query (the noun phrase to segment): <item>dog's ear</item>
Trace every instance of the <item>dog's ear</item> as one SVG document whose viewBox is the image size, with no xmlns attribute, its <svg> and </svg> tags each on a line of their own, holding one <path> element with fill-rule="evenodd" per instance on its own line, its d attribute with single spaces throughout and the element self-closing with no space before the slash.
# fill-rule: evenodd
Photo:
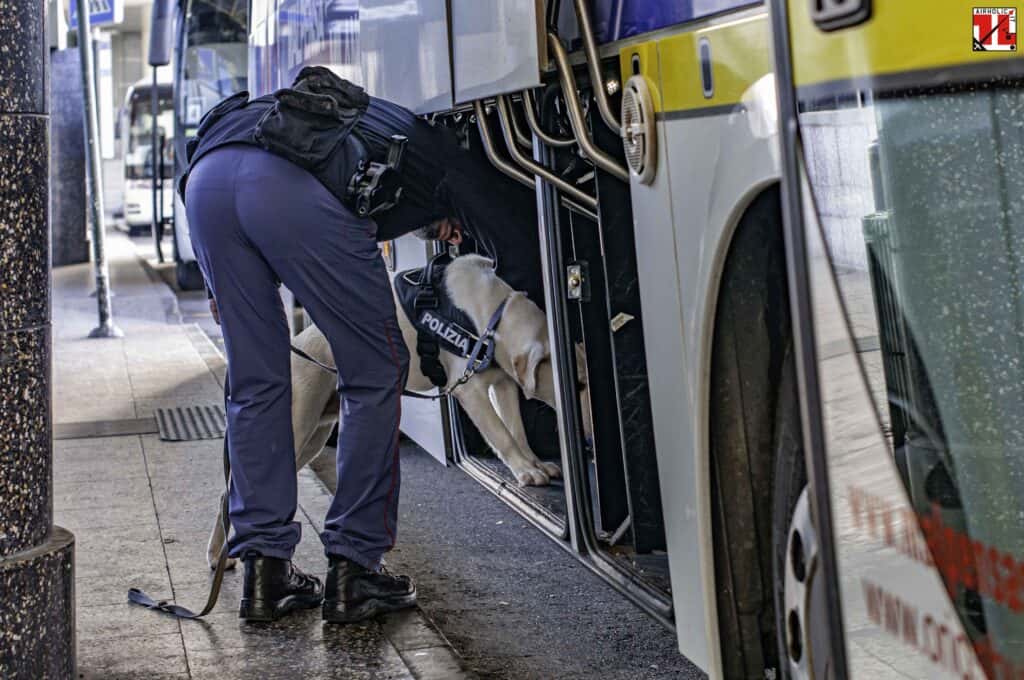
<svg viewBox="0 0 1024 680">
<path fill-rule="evenodd" d="M 545 359 L 547 353 L 542 342 L 532 342 L 527 350 L 515 356 L 513 360 L 516 381 L 521 387 L 528 398 L 534 398 L 537 386 L 537 373 L 539 364 Z"/>
</svg>

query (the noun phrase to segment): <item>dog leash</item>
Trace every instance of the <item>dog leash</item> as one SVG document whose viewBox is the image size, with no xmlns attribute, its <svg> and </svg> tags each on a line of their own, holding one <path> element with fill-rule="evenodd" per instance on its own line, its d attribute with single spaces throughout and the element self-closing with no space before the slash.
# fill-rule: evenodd
<svg viewBox="0 0 1024 680">
<path fill-rule="evenodd" d="M 138 588 L 129 588 L 128 595 L 128 602 L 183 619 L 198 619 L 207 615 L 212 611 L 218 601 L 225 573 L 228 556 L 228 538 L 230 531 L 230 521 L 228 513 L 228 492 L 230 481 L 230 464 L 228 438 L 225 432 L 223 451 L 223 466 L 225 489 L 221 496 L 221 516 L 223 524 L 224 542 L 221 548 L 213 579 L 205 606 L 198 614 L 185 607 L 163 600 L 157 601 Z M 225 378 L 225 399 L 229 392 L 227 380 Z"/>
<path fill-rule="evenodd" d="M 338 371 L 336 367 L 330 366 L 321 362 L 302 350 L 292 345 L 290 348 L 292 353 L 300 357 L 333 374 L 337 375 Z M 449 394 L 451 390 L 447 390 L 436 395 L 426 395 L 407 390 L 403 390 L 401 395 L 424 400 L 438 400 Z"/>
<path fill-rule="evenodd" d="M 466 383 L 477 373 L 489 367 L 494 358 L 495 344 L 492 339 L 501 320 L 505 309 L 512 296 L 510 293 L 499 305 L 492 315 L 484 332 L 479 336 L 470 354 L 466 368 L 462 375 L 454 384 L 435 395 L 428 395 L 406 390 L 401 391 L 403 396 L 425 400 L 435 401 L 451 395 L 456 389 Z M 323 363 L 297 347 L 290 345 L 291 352 L 303 359 L 310 362 L 331 373 L 338 375 L 337 368 Z"/>
</svg>

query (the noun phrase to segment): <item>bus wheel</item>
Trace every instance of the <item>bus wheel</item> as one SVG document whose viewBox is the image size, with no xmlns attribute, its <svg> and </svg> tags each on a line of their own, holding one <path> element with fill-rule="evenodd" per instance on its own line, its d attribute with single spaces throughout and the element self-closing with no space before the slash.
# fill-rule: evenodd
<svg viewBox="0 0 1024 680">
<path fill-rule="evenodd" d="M 820 546 L 811 510 L 799 417 L 799 406 L 791 348 L 785 361 L 776 424 L 776 462 L 774 488 L 773 545 L 775 560 L 774 588 L 775 592 L 776 635 L 779 648 L 780 677 L 795 680 L 830 677 L 828 653 L 828 631 L 823 614 L 825 605 L 823 580 L 820 576 Z"/>
<path fill-rule="evenodd" d="M 179 260 L 176 264 L 176 281 L 180 290 L 187 291 L 204 289 L 205 283 L 202 274 L 196 261 L 183 261 Z"/>
</svg>

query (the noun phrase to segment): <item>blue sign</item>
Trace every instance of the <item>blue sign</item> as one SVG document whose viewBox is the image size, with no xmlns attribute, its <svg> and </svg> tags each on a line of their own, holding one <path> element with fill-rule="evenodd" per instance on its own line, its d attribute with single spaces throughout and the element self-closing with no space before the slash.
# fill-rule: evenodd
<svg viewBox="0 0 1024 680">
<path fill-rule="evenodd" d="M 117 24 L 123 22 L 124 0 L 85 0 L 88 4 L 90 25 L 95 26 Z M 77 29 L 77 0 L 69 0 L 69 29 Z"/>
</svg>

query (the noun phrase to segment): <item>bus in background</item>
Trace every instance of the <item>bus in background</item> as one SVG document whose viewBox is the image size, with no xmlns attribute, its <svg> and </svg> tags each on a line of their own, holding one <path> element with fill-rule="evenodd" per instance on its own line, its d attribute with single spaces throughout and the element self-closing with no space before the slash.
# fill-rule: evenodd
<svg viewBox="0 0 1024 680">
<path fill-rule="evenodd" d="M 152 80 L 143 79 L 134 84 L 127 92 L 122 110 L 121 130 L 125 130 L 123 152 L 124 202 L 124 224 L 131 236 L 149 232 L 153 222 L 153 170 L 152 141 L 153 121 L 151 101 Z M 158 136 L 163 141 L 162 178 L 160 184 L 156 187 L 162 201 L 162 209 L 157 218 L 167 220 L 173 215 L 173 151 L 171 143 L 173 132 L 172 91 L 169 69 L 161 69 L 158 73 L 158 104 L 157 127 Z"/>
<path fill-rule="evenodd" d="M 174 137 L 174 177 L 182 175 L 187 156 L 185 146 L 186 140 L 193 135 L 204 113 L 223 98 L 247 88 L 248 0 L 181 0 L 177 5 L 174 56 L 174 86 L 173 109 Z M 203 279 L 189 239 L 187 220 L 182 201 L 174 194 L 174 253 L 177 283 L 182 290 L 195 290 L 203 287 Z"/>
</svg>

